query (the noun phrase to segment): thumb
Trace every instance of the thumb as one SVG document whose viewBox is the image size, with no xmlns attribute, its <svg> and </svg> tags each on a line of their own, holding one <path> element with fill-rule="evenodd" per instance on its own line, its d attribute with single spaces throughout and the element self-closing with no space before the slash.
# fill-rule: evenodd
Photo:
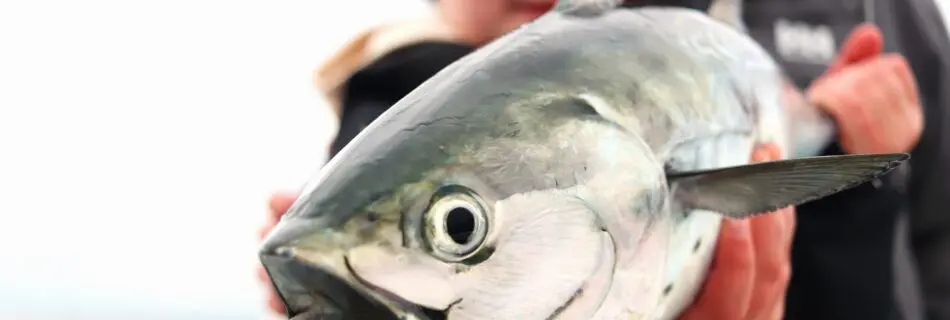
<svg viewBox="0 0 950 320">
<path fill-rule="evenodd" d="M 863 23 L 854 29 L 842 45 L 839 54 L 829 67 L 827 73 L 834 73 L 844 67 L 867 59 L 881 54 L 883 49 L 884 41 L 881 31 L 874 25 L 870 23 Z"/>
<path fill-rule="evenodd" d="M 278 193 L 273 195 L 269 200 L 268 206 L 272 219 L 279 220 L 282 215 L 289 209 L 297 198 L 296 194 L 292 193 Z"/>
<path fill-rule="evenodd" d="M 748 311 L 754 285 L 755 273 L 755 259 L 754 247 L 751 241 L 751 232 L 749 220 L 737 220 L 723 219 L 715 254 L 705 283 L 690 307 L 685 310 L 678 320 L 740 319 L 744 319 Z"/>
</svg>

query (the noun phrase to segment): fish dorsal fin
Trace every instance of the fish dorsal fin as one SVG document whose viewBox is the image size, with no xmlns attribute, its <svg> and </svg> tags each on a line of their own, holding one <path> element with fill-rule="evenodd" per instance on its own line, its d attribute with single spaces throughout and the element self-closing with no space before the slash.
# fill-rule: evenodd
<svg viewBox="0 0 950 320">
<path fill-rule="evenodd" d="M 624 1 L 620 0 L 559 0 L 554 8 L 555 11 L 568 15 L 584 17 L 598 16 L 610 11 L 619 6 Z"/>
<path fill-rule="evenodd" d="M 747 30 L 742 19 L 743 7 L 743 0 L 713 0 L 707 12 L 710 17 L 726 24 L 745 34 Z"/>
<path fill-rule="evenodd" d="M 802 204 L 848 189 L 877 178 L 895 168 L 910 157 L 907 153 L 886 154 L 826 156 L 767 162 L 710 170 L 674 173 L 667 174 L 674 200 L 684 212 L 697 209 L 713 211 L 734 218 L 744 218 L 760 213 L 765 213 L 789 206 Z"/>
</svg>

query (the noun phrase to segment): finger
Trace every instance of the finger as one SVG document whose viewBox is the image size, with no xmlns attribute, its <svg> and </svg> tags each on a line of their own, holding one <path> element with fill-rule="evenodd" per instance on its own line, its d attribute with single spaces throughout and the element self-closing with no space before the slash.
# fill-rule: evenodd
<svg viewBox="0 0 950 320">
<path fill-rule="evenodd" d="M 893 108 L 900 109 L 894 114 L 900 114 L 906 127 L 904 131 L 908 136 L 904 136 L 902 143 L 895 147 L 894 150 L 906 152 L 911 150 L 918 142 L 923 129 L 923 111 L 921 111 L 919 90 L 916 79 L 910 66 L 906 59 L 902 56 L 897 54 L 888 55 L 883 58 L 886 62 L 888 70 L 894 74 L 899 80 L 899 84 L 902 89 L 901 92 L 892 103 Z"/>
<path fill-rule="evenodd" d="M 273 195 L 270 199 L 268 204 L 271 217 L 275 220 L 279 220 L 282 215 L 292 206 L 297 197 L 295 194 L 289 193 L 278 193 Z"/>
<path fill-rule="evenodd" d="M 705 284 L 693 305 L 680 317 L 684 320 L 725 319 L 743 319 L 748 309 L 754 277 L 754 256 L 748 220 L 730 220 L 723 220 L 714 260 Z"/>
<path fill-rule="evenodd" d="M 784 153 L 778 145 L 773 143 L 761 144 L 756 147 L 755 151 L 752 155 L 752 162 L 776 161 L 784 158 Z M 796 224 L 795 209 L 794 207 L 789 207 L 780 210 L 774 214 L 782 218 L 782 222 L 788 232 L 785 234 L 785 238 L 782 242 L 786 244 L 786 251 L 790 250 Z"/>
<path fill-rule="evenodd" d="M 836 73 L 844 67 L 867 59 L 878 55 L 883 51 L 884 39 L 882 33 L 875 25 L 868 23 L 864 23 L 855 28 L 849 35 L 842 45 L 836 58 L 829 66 L 827 73 Z"/>
<path fill-rule="evenodd" d="M 887 66 L 886 68 L 900 79 L 902 91 L 906 97 L 910 98 L 911 102 L 915 104 L 919 104 L 919 93 L 916 79 L 914 73 L 905 57 L 899 54 L 889 54 L 882 57 L 882 58 Z"/>
<path fill-rule="evenodd" d="M 270 232 L 276 225 L 276 221 L 268 221 L 262 226 L 257 230 L 258 239 L 262 240 L 265 239 Z"/>
<path fill-rule="evenodd" d="M 883 152 L 900 152 L 909 150 L 917 141 L 922 123 L 919 107 L 911 101 L 916 100 L 916 93 L 907 92 L 915 87 L 909 83 L 911 76 L 905 73 L 907 63 L 900 55 L 886 55 L 855 68 L 854 73 L 862 75 L 853 86 L 855 95 L 859 100 L 843 121 L 852 122 L 862 119 L 867 120 L 853 128 L 841 133 L 850 137 L 841 143 L 848 152 L 878 153 Z"/>
<path fill-rule="evenodd" d="M 752 155 L 751 160 L 753 162 L 777 161 L 784 158 L 784 153 L 778 145 L 773 143 L 757 145 Z M 781 209 L 774 213 L 771 213 L 782 218 L 782 223 L 789 232 L 786 233 L 783 241 L 787 246 L 786 251 L 790 250 L 791 246 L 791 242 L 794 234 L 795 222 L 795 207 L 789 207 L 787 208 Z"/>
<path fill-rule="evenodd" d="M 916 81 L 904 57 L 897 54 L 889 54 L 876 59 L 875 63 L 867 68 L 873 68 L 857 87 L 865 89 L 859 94 L 875 100 L 868 101 L 864 111 L 871 114 L 877 121 L 874 129 L 865 134 L 869 136 L 867 144 L 872 144 L 861 150 L 877 153 L 886 152 L 907 152 L 915 146 L 919 139 L 923 124 L 922 110 L 920 110 Z M 869 106 L 876 109 L 867 109 Z"/>
<path fill-rule="evenodd" d="M 768 143 L 764 144 L 760 144 L 756 146 L 752 155 L 751 156 L 751 162 L 762 162 L 780 160 L 783 156 L 783 152 L 777 144 L 773 143 Z"/>
<path fill-rule="evenodd" d="M 257 276 L 259 281 L 268 286 L 270 286 L 271 285 L 269 276 L 265 269 L 261 266 L 260 265 L 257 269 Z"/>
<path fill-rule="evenodd" d="M 784 318 L 785 305 L 786 303 L 784 296 L 783 296 L 774 307 L 770 312 L 772 312 L 761 319 L 763 320 L 779 320 Z M 754 320 L 759 320 L 758 318 Z"/>
<path fill-rule="evenodd" d="M 277 314 L 284 315 L 285 313 L 285 308 L 283 304 L 280 299 L 274 291 L 274 288 L 269 290 L 268 308 L 273 312 Z"/>
<path fill-rule="evenodd" d="M 875 102 L 889 111 L 896 111 L 903 107 L 898 102 L 909 100 L 916 85 L 912 83 L 912 76 L 902 65 L 906 63 L 903 57 L 899 55 L 885 55 L 862 67 L 870 70 L 864 72 L 865 76 L 861 78 L 858 87 L 864 90 L 860 94 L 876 98 Z"/>
<path fill-rule="evenodd" d="M 769 319 L 779 301 L 783 300 L 789 276 L 788 250 L 790 249 L 791 235 L 793 226 L 788 219 L 792 214 L 791 208 L 785 208 L 774 212 L 750 218 L 749 222 L 755 259 L 755 278 L 746 319 Z M 774 144 L 758 145 L 752 155 L 752 162 L 774 161 L 781 159 L 781 153 L 778 146 Z"/>
<path fill-rule="evenodd" d="M 776 214 L 782 221 L 784 232 L 781 240 L 782 244 L 778 247 L 783 255 L 783 268 L 780 272 L 782 282 L 777 285 L 776 292 L 772 297 L 772 299 L 764 302 L 767 307 L 763 308 L 762 319 L 772 319 L 776 320 L 781 319 L 784 311 L 785 301 L 790 281 L 793 271 L 791 267 L 791 251 L 794 239 L 796 223 L 796 211 L 794 207 L 780 209 Z"/>
<path fill-rule="evenodd" d="M 809 102 L 823 109 L 836 119 L 849 113 L 855 104 L 846 102 L 856 102 L 858 97 L 850 93 L 853 91 L 854 84 L 860 79 L 864 70 L 857 68 L 862 65 L 859 63 L 850 68 L 841 71 L 831 76 L 823 77 L 820 81 L 816 81 L 809 86 L 805 93 Z"/>
<path fill-rule="evenodd" d="M 903 114 L 901 106 L 903 86 L 898 78 L 888 70 L 888 63 L 883 59 L 876 59 L 872 62 L 852 71 L 856 76 L 852 86 L 854 99 L 851 104 L 849 112 L 846 116 L 850 118 L 859 115 L 865 120 L 850 133 L 855 136 L 863 136 L 864 143 L 879 146 L 887 144 L 887 140 L 892 138 L 889 132 L 894 129 L 894 120 L 899 120 Z"/>
<path fill-rule="evenodd" d="M 755 217 L 750 220 L 751 233 L 756 260 L 756 278 L 746 319 L 780 319 L 773 316 L 778 308 L 784 305 L 784 293 L 787 287 L 787 282 L 789 275 L 788 259 L 787 255 L 790 249 L 794 225 L 794 210 L 790 207 L 762 216 Z M 781 154 L 777 145 L 759 145 L 752 157 L 753 162 L 773 161 L 781 159 Z"/>
<path fill-rule="evenodd" d="M 882 139 L 887 139 L 887 143 L 881 145 L 880 152 L 905 152 L 910 150 L 918 141 L 923 124 L 922 110 L 920 110 L 919 101 L 915 80 L 908 67 L 905 59 L 899 55 L 890 55 L 882 57 L 877 78 L 882 82 L 881 86 L 887 86 L 879 91 L 891 93 L 886 98 L 882 97 L 881 105 L 883 110 L 879 113 Z"/>
<path fill-rule="evenodd" d="M 784 250 L 790 254 L 790 252 L 794 239 L 795 231 L 797 226 L 796 217 L 797 212 L 795 207 L 791 207 L 781 210 L 785 211 L 778 214 L 784 218 L 784 223 L 786 227 L 789 231 L 785 236 L 784 243 L 785 245 Z"/>
<path fill-rule="evenodd" d="M 790 272 L 789 264 L 788 251 L 781 249 L 786 247 L 787 234 L 791 232 L 785 223 L 786 218 L 782 215 L 788 211 L 779 211 L 750 218 L 750 226 L 756 264 L 755 278 L 748 312 L 746 316 L 749 319 L 759 319 L 770 314 L 776 303 L 783 297 Z"/>
<path fill-rule="evenodd" d="M 291 193 L 277 193 L 270 198 L 268 202 L 269 216 L 270 220 L 262 227 L 258 231 L 258 236 L 262 239 L 270 232 L 283 215 L 292 205 L 296 199 L 296 195 Z M 285 309 L 283 304 L 277 294 L 265 269 L 261 267 L 258 272 L 259 280 L 267 285 L 267 306 L 269 310 L 277 314 L 285 315 Z"/>
<path fill-rule="evenodd" d="M 267 301 L 268 309 L 278 314 L 284 314 L 285 310 L 284 306 L 277 294 L 266 271 L 263 267 L 258 267 L 258 278 L 266 287 L 265 291 L 267 296 Z"/>
<path fill-rule="evenodd" d="M 865 135 L 879 135 L 880 132 L 873 130 L 880 129 L 875 127 L 876 120 L 872 113 L 864 112 L 861 107 L 865 98 L 858 90 L 860 78 L 865 71 L 857 66 L 842 71 L 815 84 L 807 91 L 809 102 L 821 108 L 833 118 L 839 130 L 839 142 L 846 151 L 863 150 L 864 144 L 873 138 Z"/>
<path fill-rule="evenodd" d="M 924 126 L 923 110 L 921 110 L 920 105 L 921 104 L 908 101 L 903 102 L 909 105 L 904 109 L 906 121 L 908 126 L 907 131 L 910 135 L 905 141 L 906 143 L 895 150 L 905 152 L 909 152 L 917 146 L 923 132 Z"/>
<path fill-rule="evenodd" d="M 885 122 L 888 130 L 882 130 L 882 135 L 888 140 L 879 146 L 875 153 L 900 152 L 911 152 L 917 145 L 921 136 L 924 124 L 923 114 L 919 104 L 914 103 L 905 97 L 899 101 L 893 102 L 895 109 Z"/>
<path fill-rule="evenodd" d="M 868 23 L 864 23 L 855 28 L 849 35 L 841 46 L 838 54 L 834 61 L 829 66 L 825 73 L 812 83 L 807 94 L 811 96 L 811 89 L 824 87 L 822 83 L 828 81 L 840 72 L 846 70 L 846 68 L 866 61 L 871 58 L 880 55 L 883 49 L 884 40 L 881 32 L 875 25 Z"/>
</svg>

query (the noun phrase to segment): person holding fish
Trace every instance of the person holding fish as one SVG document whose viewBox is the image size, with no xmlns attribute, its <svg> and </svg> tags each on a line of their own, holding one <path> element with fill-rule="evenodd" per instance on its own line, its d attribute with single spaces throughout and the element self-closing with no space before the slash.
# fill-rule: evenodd
<svg viewBox="0 0 950 320">
<path fill-rule="evenodd" d="M 911 175 L 894 174 L 874 184 L 868 184 L 796 208 L 787 208 L 773 214 L 723 222 L 711 267 L 702 289 L 680 319 L 892 319 L 902 313 L 922 313 L 895 302 L 896 282 L 892 262 L 897 232 L 895 227 L 903 210 L 908 210 L 914 230 L 914 252 L 923 286 L 923 307 L 929 319 L 950 319 L 950 270 L 950 219 L 938 213 L 947 211 L 948 151 L 947 107 L 948 82 L 939 82 L 948 62 L 938 54 L 948 49 L 943 31 L 923 23 L 941 24 L 939 19 L 914 19 L 909 12 L 937 11 L 929 0 L 906 0 L 885 4 L 896 8 L 888 13 L 872 10 L 886 5 L 866 0 L 862 10 L 803 5 L 799 2 L 773 0 L 769 2 L 747 1 L 744 16 L 751 35 L 777 54 L 797 86 L 807 88 L 804 98 L 791 86 L 787 99 L 819 106 L 836 121 L 839 131 L 838 142 L 828 147 L 825 154 L 913 153 Z M 340 117 L 340 129 L 330 148 L 331 158 L 384 111 L 445 66 L 498 37 L 546 13 L 554 4 L 553 0 L 437 0 L 435 16 L 383 25 L 360 35 L 316 71 L 317 84 Z M 820 60 L 821 54 L 805 53 L 782 34 L 794 15 L 813 16 L 816 11 L 841 19 L 830 37 L 844 40 L 830 62 Z M 270 200 L 271 222 L 260 231 L 262 236 L 269 232 L 296 198 L 296 194 L 277 194 Z M 756 146 L 751 160 L 757 162 L 778 160 L 788 151 L 768 144 Z M 710 1 L 692 0 L 641 1 L 632 5 L 676 5 L 706 10 Z M 884 34 L 920 42 L 903 48 L 885 40 Z M 282 313 L 282 303 L 272 294 L 270 308 Z M 883 53 L 884 48 L 901 50 L 905 54 Z M 883 27 L 860 22 L 879 19 Z M 876 14 L 855 18 L 854 12 Z M 792 6 L 805 6 L 795 10 L 776 10 Z M 905 193 L 901 179 L 910 180 Z M 775 12 L 792 12 L 787 16 L 776 16 Z M 815 73 L 816 64 L 825 68 Z M 263 282 L 269 281 L 261 269 Z"/>
</svg>

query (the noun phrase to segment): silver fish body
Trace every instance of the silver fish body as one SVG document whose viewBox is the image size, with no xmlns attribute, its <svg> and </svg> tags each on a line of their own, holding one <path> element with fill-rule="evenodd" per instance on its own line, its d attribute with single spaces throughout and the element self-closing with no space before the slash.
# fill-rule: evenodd
<svg viewBox="0 0 950 320">
<path fill-rule="evenodd" d="M 292 317 L 312 319 L 672 319 L 690 303 L 703 281 L 723 216 L 739 218 L 809 201 L 875 178 L 908 158 L 904 154 L 821 157 L 748 165 L 754 144 L 773 143 L 794 151 L 792 124 L 782 99 L 782 72 L 766 52 L 744 34 L 697 11 L 671 8 L 617 9 L 596 14 L 564 7 L 493 42 L 444 69 L 392 107 L 354 139 L 312 180 L 261 248 L 261 258 Z"/>
</svg>

